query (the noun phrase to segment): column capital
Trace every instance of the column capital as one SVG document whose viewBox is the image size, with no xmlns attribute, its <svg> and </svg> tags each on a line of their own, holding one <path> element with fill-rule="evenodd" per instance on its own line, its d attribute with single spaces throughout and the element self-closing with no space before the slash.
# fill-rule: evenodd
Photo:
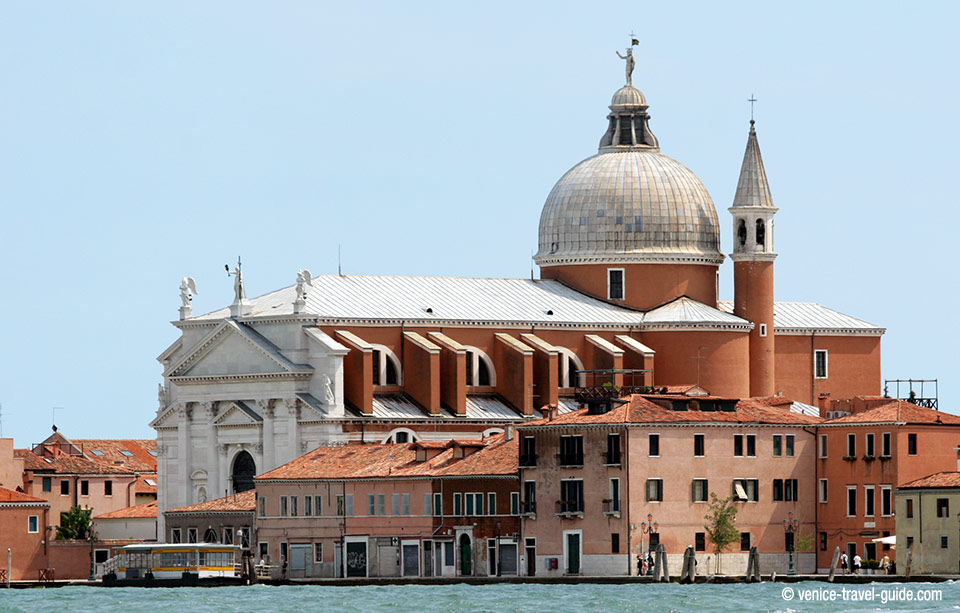
<svg viewBox="0 0 960 613">
<path fill-rule="evenodd" d="M 274 416 L 274 399 L 267 399 L 265 400 L 257 400 L 256 403 L 260 410 L 263 417 L 272 419 Z"/>
</svg>

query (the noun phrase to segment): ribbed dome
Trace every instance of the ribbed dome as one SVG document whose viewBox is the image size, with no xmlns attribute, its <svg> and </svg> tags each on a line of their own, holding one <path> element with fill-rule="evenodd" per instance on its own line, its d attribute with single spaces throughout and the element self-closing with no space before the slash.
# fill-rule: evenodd
<svg viewBox="0 0 960 613">
<path fill-rule="evenodd" d="M 684 261 L 719 264 L 724 257 L 720 251 L 719 223 L 715 207 L 706 189 L 694 173 L 680 163 L 652 148 L 630 146 L 611 152 L 612 147 L 601 148 L 603 152 L 576 165 L 558 181 L 547 198 L 541 214 L 539 230 L 539 250 L 534 260 L 541 266 L 558 264 Z"/>
<path fill-rule="evenodd" d="M 621 107 L 646 106 L 646 101 L 644 95 L 637 89 L 630 85 L 625 85 L 614 94 L 611 100 L 610 107 Z"/>
</svg>

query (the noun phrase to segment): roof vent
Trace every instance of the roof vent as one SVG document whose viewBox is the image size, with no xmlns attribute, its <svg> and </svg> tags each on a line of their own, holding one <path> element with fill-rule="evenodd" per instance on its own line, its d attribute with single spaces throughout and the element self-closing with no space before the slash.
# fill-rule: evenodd
<svg viewBox="0 0 960 613">
<path fill-rule="evenodd" d="M 552 309 L 548 309 L 546 312 L 546 315 L 548 315 L 552 316 L 554 313 Z"/>
<path fill-rule="evenodd" d="M 432 314 L 433 312 L 433 311 L 432 307 L 427 307 L 425 310 L 426 313 Z"/>
</svg>

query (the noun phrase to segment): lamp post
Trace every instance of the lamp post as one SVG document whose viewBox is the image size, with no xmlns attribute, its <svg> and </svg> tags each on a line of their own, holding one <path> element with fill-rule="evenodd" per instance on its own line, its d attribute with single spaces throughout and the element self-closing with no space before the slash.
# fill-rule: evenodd
<svg viewBox="0 0 960 613">
<path fill-rule="evenodd" d="M 652 514 L 648 513 L 647 516 L 647 520 L 641 523 L 641 534 L 649 534 L 647 552 L 649 557 L 653 544 L 653 536 L 658 534 L 659 528 L 659 521 L 654 521 Z M 648 569 L 647 574 L 653 574 L 652 564 Z M 641 537 L 641 551 L 642 549 L 642 543 L 643 537 Z"/>
<path fill-rule="evenodd" d="M 789 565 L 788 574 L 792 575 L 796 574 L 794 563 L 794 558 L 793 554 L 794 550 L 794 536 L 799 527 L 799 520 L 794 518 L 792 510 L 783 521 L 783 525 L 786 536 L 786 543 L 789 556 Z"/>
<path fill-rule="evenodd" d="M 496 550 L 496 576 L 499 577 L 501 576 L 501 564 L 502 560 L 501 551 L 500 541 L 501 531 L 501 520 L 497 519 L 496 522 L 497 531 Z"/>
<path fill-rule="evenodd" d="M 90 547 L 90 572 L 89 581 L 96 581 L 95 571 L 94 536 L 92 520 L 88 528 Z"/>
</svg>

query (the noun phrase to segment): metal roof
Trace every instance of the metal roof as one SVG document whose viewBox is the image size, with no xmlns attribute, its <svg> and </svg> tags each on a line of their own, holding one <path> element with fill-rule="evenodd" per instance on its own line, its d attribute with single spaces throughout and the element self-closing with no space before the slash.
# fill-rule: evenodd
<svg viewBox="0 0 960 613">
<path fill-rule="evenodd" d="M 445 409 L 437 415 L 429 415 L 407 396 L 402 394 L 390 394 L 388 395 L 375 395 L 373 399 L 373 410 L 372 417 L 379 419 L 424 420 L 435 419 L 452 420 L 457 419 L 480 420 L 488 420 L 502 422 L 507 420 L 520 421 L 524 418 L 515 411 L 511 407 L 495 396 L 468 395 L 466 399 L 466 414 L 460 418 Z"/>
<path fill-rule="evenodd" d="M 883 334 L 885 329 L 876 325 L 839 312 L 815 303 L 801 302 L 775 302 L 774 307 L 774 325 L 776 331 L 784 333 L 794 331 L 819 331 L 869 334 Z M 724 301 L 719 303 L 720 309 L 729 313 L 733 313 L 733 301 Z"/>
<path fill-rule="evenodd" d="M 616 306 L 583 294 L 557 281 L 547 280 L 398 276 L 359 276 L 321 275 L 313 278 L 303 312 L 330 321 L 391 321 L 448 323 L 453 322 L 556 325 L 641 327 L 648 318 L 658 324 L 667 319 L 676 324 L 703 325 L 751 325 L 744 320 L 687 298 L 682 299 L 682 305 L 667 309 L 668 305 L 647 313 Z M 296 289 L 292 286 L 250 300 L 252 317 L 292 315 Z M 229 317 L 229 309 L 225 308 L 194 318 L 190 321 L 216 320 Z"/>
</svg>

